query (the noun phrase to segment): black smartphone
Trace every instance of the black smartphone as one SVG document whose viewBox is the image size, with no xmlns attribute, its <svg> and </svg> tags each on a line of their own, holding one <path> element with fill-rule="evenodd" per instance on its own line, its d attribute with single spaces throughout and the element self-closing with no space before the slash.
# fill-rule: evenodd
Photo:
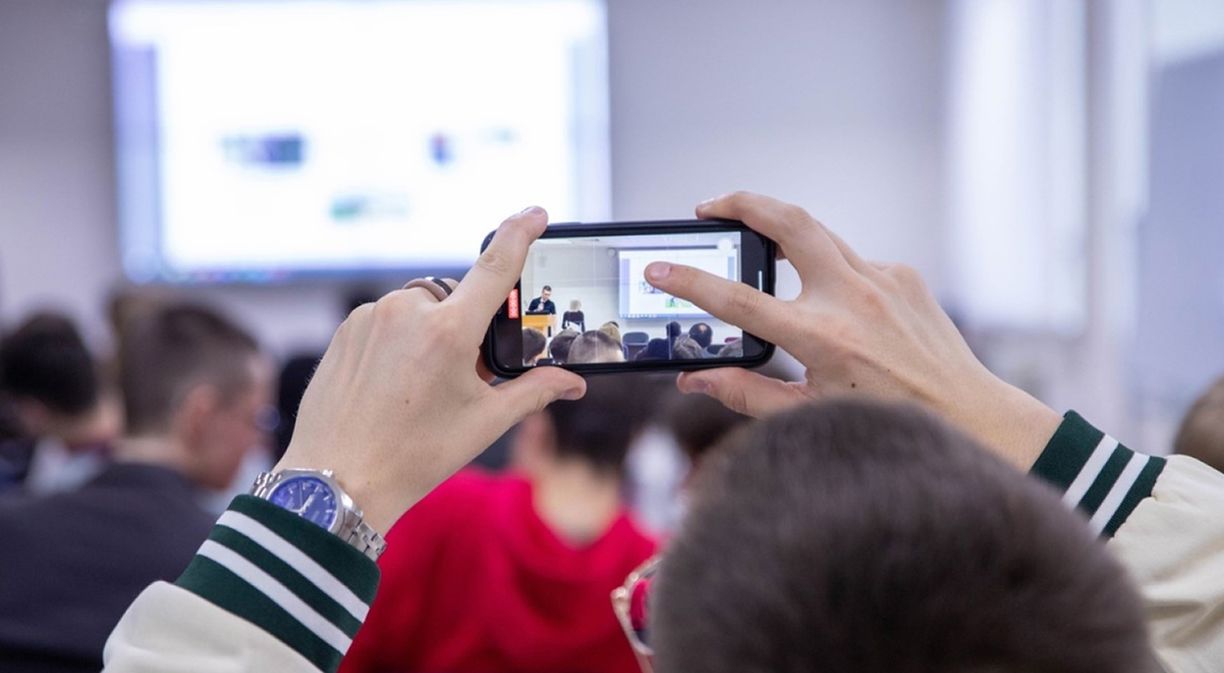
<svg viewBox="0 0 1224 673">
<path fill-rule="evenodd" d="M 750 367 L 765 363 L 774 354 L 774 345 L 715 318 L 696 305 L 655 288 L 644 277 L 645 266 L 659 260 L 692 266 L 772 295 L 775 291 L 776 249 L 774 242 L 734 220 L 699 220 L 588 224 L 570 223 L 551 225 L 529 249 L 522 277 L 492 321 L 483 349 L 486 365 L 498 377 L 516 377 L 537 366 L 556 365 L 581 373 L 695 369 L 735 365 Z M 492 233 L 483 241 L 482 252 L 492 239 Z"/>
</svg>

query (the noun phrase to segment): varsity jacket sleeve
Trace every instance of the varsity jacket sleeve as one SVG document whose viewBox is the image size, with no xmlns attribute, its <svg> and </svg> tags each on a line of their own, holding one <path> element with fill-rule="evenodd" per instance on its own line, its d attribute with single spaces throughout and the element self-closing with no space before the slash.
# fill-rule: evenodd
<svg viewBox="0 0 1224 673">
<path fill-rule="evenodd" d="M 1127 568 L 1142 593 L 1154 648 L 1164 667 L 1171 673 L 1219 671 L 1224 658 L 1224 475 L 1194 459 L 1182 456 L 1158 457 L 1134 452 L 1089 424 L 1075 412 L 1069 412 L 1031 471 L 1061 490 L 1064 503 L 1085 513 L 1091 527 L 1108 540 L 1107 544 Z"/>
<path fill-rule="evenodd" d="M 105 673 L 230 673 L 265 671 L 316 673 L 335 671 L 366 616 L 380 578 L 376 564 L 348 544 L 315 525 L 261 499 L 243 495 L 234 499 L 181 577 L 173 584 L 158 582 L 141 593 L 113 631 L 104 650 Z"/>
</svg>

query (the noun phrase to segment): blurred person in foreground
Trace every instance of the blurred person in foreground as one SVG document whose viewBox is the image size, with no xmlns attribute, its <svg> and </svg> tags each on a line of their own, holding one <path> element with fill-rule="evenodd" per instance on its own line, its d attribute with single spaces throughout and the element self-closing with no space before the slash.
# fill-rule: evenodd
<svg viewBox="0 0 1224 673">
<path fill-rule="evenodd" d="M 8 407 L 14 421 L 12 436 L 0 440 L 0 492 L 19 485 L 27 493 L 41 494 L 74 489 L 97 474 L 108 462 L 111 442 L 118 433 L 120 422 L 119 404 L 102 380 L 95 360 L 72 320 L 60 313 L 42 312 L 30 316 L 0 341 L 0 405 Z"/>
<path fill-rule="evenodd" d="M 263 440 L 256 419 L 269 402 L 270 372 L 251 336 L 209 309 L 170 304 L 131 324 L 124 340 L 120 372 L 126 417 L 125 434 L 115 443 L 114 462 L 91 481 L 72 492 L 40 497 L 11 497 L 0 501 L 0 537 L 6 550 L 0 558 L 0 671 L 97 671 L 101 666 L 105 639 L 136 595 L 151 582 L 178 577 L 208 534 L 214 519 L 197 505 L 198 489 L 224 488 L 231 482 L 245 452 Z"/>
<path fill-rule="evenodd" d="M 550 343 L 548 348 L 549 356 L 553 364 L 565 364 L 568 360 L 570 349 L 575 338 L 579 337 L 579 332 L 571 329 L 567 329 L 554 336 Z"/>
<path fill-rule="evenodd" d="M 1195 458 L 1214 468 L 1218 471 L 1224 472 L 1224 377 L 1218 379 L 1196 400 L 1183 419 L 1174 441 L 1174 453 Z"/>
<path fill-rule="evenodd" d="M 236 499 L 177 583 L 155 582 L 132 605 L 107 641 L 107 672 L 330 671 L 338 667 L 377 592 L 380 533 L 516 423 L 558 399 L 579 400 L 587 389 L 583 378 L 557 367 L 542 367 L 495 386 L 477 357 L 489 323 L 520 279 L 529 246 L 545 229 L 548 215 L 534 206 L 506 220 L 463 281 L 442 294 L 423 278 L 353 313 L 337 332 L 305 395 L 292 444 L 268 479 L 321 482 L 343 507 L 344 520 L 357 522 L 336 532 L 313 519 L 321 513 L 319 502 L 279 501 L 266 489 Z M 1064 416 L 995 376 L 977 360 L 917 274 L 903 265 L 867 262 L 802 209 L 754 194 L 735 193 L 698 205 L 697 217 L 736 219 L 776 241 L 798 272 L 803 287 L 795 299 L 783 300 L 687 266 L 658 261 L 645 268 L 647 282 L 785 349 L 807 368 L 802 381 L 776 381 L 737 367 L 686 373 L 677 378 L 681 391 L 707 393 L 748 416 L 771 416 L 811 401 L 849 396 L 865 400 L 909 400 L 976 439 L 976 447 L 1057 490 L 1064 505 L 1122 562 L 1140 588 L 1147 626 L 1160 663 L 1168 672 L 1215 671 L 1224 657 L 1224 525 L 1224 476 L 1193 458 L 1149 456 L 1130 450 L 1070 411 Z M 659 608 L 698 611 L 713 624 L 738 625 L 736 597 L 704 590 L 697 605 L 665 604 L 667 571 L 664 565 Z M 869 605 L 890 584 L 835 593 L 838 606 Z M 749 577 L 785 561 L 765 556 L 730 570 Z M 1114 635 L 1090 632 L 1075 645 L 1086 650 L 1105 648 Z M 1025 546 L 1064 543 L 1037 537 Z M 948 489 L 975 487 L 945 479 Z M 234 525 L 250 534 L 236 539 Z"/>
<path fill-rule="evenodd" d="M 529 327 L 522 330 L 523 354 L 524 365 L 529 366 L 535 366 L 545 353 L 547 339 L 542 331 Z"/>
<path fill-rule="evenodd" d="M 651 410 L 651 384 L 635 377 L 606 377 L 590 381 L 582 401 L 559 401 L 522 421 L 512 441 L 519 473 L 501 477 L 467 469 L 441 485 L 400 520 L 388 536 L 388 550 L 379 563 L 382 573 L 380 591 L 364 626 L 340 669 L 345 673 L 403 672 L 464 673 L 483 671 L 506 673 L 637 672 L 635 659 L 607 602 L 607 596 L 631 570 L 651 555 L 656 545 L 630 518 L 621 499 L 625 454 Z"/>
<path fill-rule="evenodd" d="M 569 348 L 567 362 L 569 364 L 616 363 L 625 361 L 624 352 L 620 343 L 601 328 L 600 330 L 591 330 L 584 333 L 574 339 Z"/>
</svg>

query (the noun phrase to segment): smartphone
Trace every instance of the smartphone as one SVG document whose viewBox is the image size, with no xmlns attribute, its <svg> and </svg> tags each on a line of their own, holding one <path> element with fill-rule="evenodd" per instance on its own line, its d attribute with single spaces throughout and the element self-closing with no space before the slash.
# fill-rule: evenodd
<svg viewBox="0 0 1224 673">
<path fill-rule="evenodd" d="M 692 266 L 770 294 L 775 292 L 776 244 L 735 220 L 699 220 L 588 224 L 570 223 L 551 225 L 529 249 L 522 276 L 491 323 L 483 349 L 486 364 L 492 373 L 505 378 L 516 377 L 537 366 L 559 366 L 581 373 L 695 369 L 728 366 L 756 366 L 767 362 L 775 350 L 774 345 L 712 316 L 698 306 L 653 287 L 644 279 L 645 266 L 659 260 Z M 492 233 L 483 241 L 482 252 L 492 239 Z"/>
</svg>

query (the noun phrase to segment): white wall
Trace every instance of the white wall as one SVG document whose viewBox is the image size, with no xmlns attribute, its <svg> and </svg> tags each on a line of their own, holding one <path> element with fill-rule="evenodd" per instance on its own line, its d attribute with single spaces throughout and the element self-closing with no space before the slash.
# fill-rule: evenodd
<svg viewBox="0 0 1224 673">
<path fill-rule="evenodd" d="M 688 217 L 695 202 L 736 187 L 763 191 L 804 204 L 871 257 L 910 261 L 941 287 L 941 201 L 942 1 L 840 0 L 685 1 L 609 0 L 614 214 L 618 219 Z M 62 305 L 84 321 L 90 335 L 104 343 L 100 301 L 119 273 L 116 247 L 104 0 L 3 0 L 0 4 L 0 317 L 8 322 L 38 304 Z M 278 351 L 325 341 L 337 322 L 342 287 L 318 284 L 305 287 L 196 289 L 194 295 L 224 303 Z M 794 277 L 783 273 L 782 291 L 794 291 Z"/>
</svg>

